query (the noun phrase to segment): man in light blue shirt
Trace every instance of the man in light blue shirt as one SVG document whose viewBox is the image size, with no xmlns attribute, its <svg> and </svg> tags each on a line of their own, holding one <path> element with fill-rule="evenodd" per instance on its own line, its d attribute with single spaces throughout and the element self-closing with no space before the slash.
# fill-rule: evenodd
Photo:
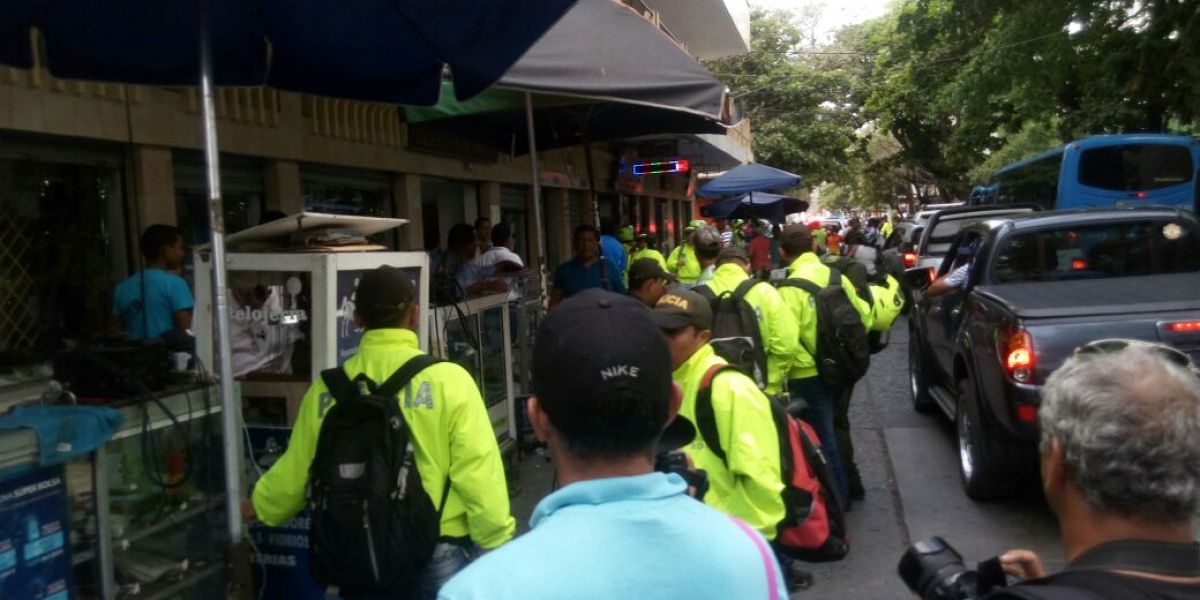
<svg viewBox="0 0 1200 600">
<path fill-rule="evenodd" d="M 146 261 L 145 269 L 119 284 L 114 292 L 113 303 L 113 315 L 117 317 L 124 331 L 137 338 L 157 338 L 172 330 L 188 331 L 191 326 L 194 301 L 187 283 L 175 273 L 180 270 L 184 256 L 183 239 L 179 230 L 171 226 L 158 224 L 147 227 L 140 240 L 141 251 Z"/>
<path fill-rule="evenodd" d="M 653 471 L 661 437 L 684 443 L 695 433 L 689 422 L 676 418 L 682 392 L 671 381 L 671 357 L 666 338 L 659 332 L 646 308 L 633 299 L 591 288 L 567 300 L 547 316 L 538 333 L 533 362 L 533 396 L 527 405 L 530 422 L 553 456 L 561 488 L 540 501 L 531 519 L 532 531 L 474 562 L 441 589 L 440 600 L 494 599 L 499 600 L 583 599 L 787 599 L 787 593 L 776 559 L 762 536 L 745 524 L 688 496 L 688 484 L 678 475 Z"/>
</svg>

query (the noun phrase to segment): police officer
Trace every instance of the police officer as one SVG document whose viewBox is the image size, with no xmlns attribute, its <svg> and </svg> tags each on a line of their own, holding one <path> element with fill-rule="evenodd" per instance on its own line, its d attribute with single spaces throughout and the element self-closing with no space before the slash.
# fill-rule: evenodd
<svg viewBox="0 0 1200 600">
<path fill-rule="evenodd" d="M 630 258 L 630 266 L 637 260 L 645 258 L 652 259 L 660 265 L 663 269 L 667 269 L 667 262 L 661 253 L 654 246 L 654 236 L 648 233 L 644 233 L 637 236 Z"/>
<path fill-rule="evenodd" d="M 755 310 L 760 334 L 767 356 L 768 385 L 764 391 L 772 398 L 784 392 L 791 362 L 799 351 L 799 331 L 795 317 L 776 289 L 764 281 L 746 290 L 744 299 Z M 750 259 L 746 249 L 734 246 L 721 249 L 718 255 L 713 278 L 705 286 L 718 298 L 727 293 L 731 294 L 744 282 L 750 279 Z"/>
<path fill-rule="evenodd" d="M 678 277 L 681 284 L 688 286 L 694 285 L 701 275 L 701 266 L 696 257 L 693 242 L 693 234 L 702 227 L 707 227 L 707 223 L 702 220 L 693 220 L 685 227 L 683 243 L 673 249 L 667 260 L 667 268 Z"/>
<path fill-rule="evenodd" d="M 814 297 L 799 287 L 780 287 L 780 294 L 795 316 L 800 332 L 800 347 L 788 376 L 789 394 L 794 399 L 803 399 L 807 407 L 806 418 L 818 435 L 838 485 L 839 498 L 848 499 L 848 485 L 835 434 L 834 421 L 838 403 L 845 390 L 832 389 L 819 376 L 814 355 L 817 343 L 817 312 Z M 814 240 L 807 226 L 800 223 L 784 227 L 781 242 L 781 252 L 788 269 L 788 279 L 805 279 L 824 289 L 829 283 L 832 273 L 829 267 L 823 264 L 815 252 Z M 871 306 L 858 296 L 850 279 L 842 275 L 841 285 L 851 303 L 860 314 L 866 327 L 871 327 Z"/>
<path fill-rule="evenodd" d="M 440 539 L 431 561 L 405 598 L 433 598 L 442 584 L 463 567 L 478 553 L 477 548 L 493 549 L 513 537 L 516 525 L 510 511 L 505 475 L 494 431 L 474 379 L 461 367 L 448 361 L 430 366 L 417 374 L 396 398 L 414 439 L 417 469 L 429 498 L 442 498 L 445 483 L 451 483 L 441 516 Z M 362 372 L 374 382 L 383 382 L 420 352 L 415 331 L 419 318 L 415 287 L 405 272 L 387 266 L 366 273 L 358 284 L 354 320 L 366 329 L 357 352 L 343 366 L 351 380 Z M 323 381 L 319 380 L 312 385 L 302 400 L 287 450 L 255 485 L 251 501 L 243 505 L 245 516 L 275 527 L 284 523 L 304 508 L 310 466 L 313 460 L 322 423 L 333 401 Z"/>
</svg>

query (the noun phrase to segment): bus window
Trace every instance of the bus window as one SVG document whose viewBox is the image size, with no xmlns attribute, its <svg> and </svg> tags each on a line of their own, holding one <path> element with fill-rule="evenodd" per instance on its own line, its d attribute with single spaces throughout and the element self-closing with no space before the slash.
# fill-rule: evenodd
<svg viewBox="0 0 1200 600">
<path fill-rule="evenodd" d="M 1190 181 L 1192 177 L 1192 157 L 1187 146 L 1151 144 L 1129 144 L 1088 149 L 1082 152 L 1077 180 L 1083 185 L 1106 190 L 1130 192 L 1152 190 L 1179 185 Z"/>
</svg>

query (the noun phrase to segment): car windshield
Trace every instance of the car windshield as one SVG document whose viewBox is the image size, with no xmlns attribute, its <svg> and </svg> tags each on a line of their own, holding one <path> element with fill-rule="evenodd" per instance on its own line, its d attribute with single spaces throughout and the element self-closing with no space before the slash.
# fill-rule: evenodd
<svg viewBox="0 0 1200 600">
<path fill-rule="evenodd" d="M 991 209 L 939 217 L 925 244 L 922 254 L 929 256 L 940 256 L 945 255 L 960 230 L 969 225 L 995 217 L 1005 215 L 1029 213 L 1033 209 Z"/>
<path fill-rule="evenodd" d="M 1006 240 L 997 253 L 991 277 L 995 283 L 1006 283 L 1125 277 L 1200 271 L 1200 237 L 1191 221 L 1153 220 L 1049 229 L 1017 234 Z"/>
</svg>

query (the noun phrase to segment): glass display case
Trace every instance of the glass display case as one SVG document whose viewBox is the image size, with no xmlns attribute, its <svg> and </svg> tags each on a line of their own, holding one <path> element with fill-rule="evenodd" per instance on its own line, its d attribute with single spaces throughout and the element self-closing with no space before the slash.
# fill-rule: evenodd
<svg viewBox="0 0 1200 600">
<path fill-rule="evenodd" d="M 514 448 L 515 433 L 514 395 L 512 373 L 512 337 L 509 311 L 508 294 L 502 293 L 461 301 L 455 304 L 430 308 L 429 318 L 430 354 L 458 363 L 475 378 L 502 450 L 507 453 Z"/>
<path fill-rule="evenodd" d="M 322 370 L 340 365 L 356 351 L 363 332 L 353 321 L 356 286 L 363 273 L 385 265 L 400 268 L 410 275 L 417 289 L 417 300 L 423 308 L 428 305 L 428 256 L 422 252 L 286 252 L 227 254 L 227 278 L 234 373 L 241 384 L 248 422 L 266 425 L 289 426 L 294 422 L 299 403 L 310 384 L 318 378 Z M 196 304 L 194 332 L 213 332 L 213 308 L 211 304 L 211 256 L 204 250 L 197 252 Z M 197 354 L 210 371 L 214 368 L 213 335 L 197 335 Z M 428 351 L 427 318 L 419 319 L 418 336 L 422 350 Z"/>
</svg>

